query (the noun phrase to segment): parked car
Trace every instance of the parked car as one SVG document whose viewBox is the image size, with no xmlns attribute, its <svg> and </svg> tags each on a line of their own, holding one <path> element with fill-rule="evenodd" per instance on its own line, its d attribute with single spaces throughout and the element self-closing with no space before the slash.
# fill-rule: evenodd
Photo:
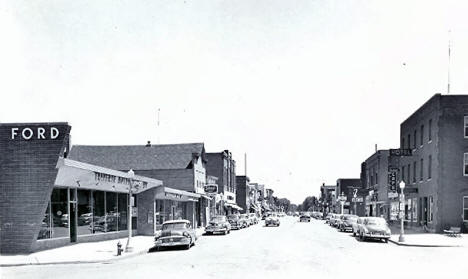
<svg viewBox="0 0 468 279">
<path fill-rule="evenodd" d="M 226 217 L 227 216 L 214 216 L 210 221 L 208 225 L 206 226 L 205 231 L 206 234 L 211 234 L 218 233 L 229 234 L 231 229 L 231 226 Z"/>
<path fill-rule="evenodd" d="M 330 219 L 330 225 L 333 227 L 337 227 L 338 223 L 338 219 L 339 221 L 341 217 L 341 214 L 333 214 L 333 215 Z"/>
<path fill-rule="evenodd" d="M 271 225 L 278 226 L 280 225 L 280 221 L 277 215 L 278 214 L 273 213 L 269 215 L 265 220 L 265 226 L 269 226 Z"/>
<path fill-rule="evenodd" d="M 155 237 L 155 246 L 157 250 L 163 247 L 168 247 L 181 246 L 186 249 L 190 249 L 195 243 L 197 239 L 195 231 L 192 227 L 190 221 L 186 220 L 174 220 L 170 221 L 163 222 L 161 233 Z"/>
<path fill-rule="evenodd" d="M 332 213 L 328 213 L 325 217 L 324 220 L 325 218 L 325 222 L 326 224 L 329 223 L 331 218 L 333 214 Z"/>
<path fill-rule="evenodd" d="M 249 227 L 252 224 L 250 219 L 249 218 L 248 214 L 240 214 L 239 218 L 241 221 L 243 228 Z"/>
<path fill-rule="evenodd" d="M 243 224 L 244 222 L 240 219 L 239 215 L 233 214 L 227 216 L 228 222 L 230 223 L 231 227 L 231 229 L 240 229 L 244 227 Z"/>
<path fill-rule="evenodd" d="M 363 223 L 363 222 L 366 217 L 358 217 L 355 223 L 352 224 L 353 232 L 353 236 L 358 236 L 360 233 L 360 228 L 362 227 Z"/>
<path fill-rule="evenodd" d="M 249 217 L 252 221 L 253 224 L 258 224 L 259 220 L 258 222 L 258 218 L 256 214 L 254 213 L 249 213 Z"/>
<path fill-rule="evenodd" d="M 345 214 L 341 216 L 341 221 L 338 228 L 341 232 L 353 231 L 353 223 L 356 223 L 358 217 L 357 215 Z"/>
<path fill-rule="evenodd" d="M 303 214 L 299 217 L 299 221 L 302 222 L 309 222 L 311 221 L 311 217 L 307 214 Z"/>
<path fill-rule="evenodd" d="M 78 219 L 78 225 L 87 225 L 91 223 L 93 218 L 93 213 L 83 213 L 85 214 L 81 214 Z"/>
<path fill-rule="evenodd" d="M 372 239 L 378 239 L 383 240 L 387 243 L 391 235 L 390 229 L 385 219 L 381 217 L 367 217 L 363 222 L 360 232 L 359 236 L 361 240 Z"/>
</svg>

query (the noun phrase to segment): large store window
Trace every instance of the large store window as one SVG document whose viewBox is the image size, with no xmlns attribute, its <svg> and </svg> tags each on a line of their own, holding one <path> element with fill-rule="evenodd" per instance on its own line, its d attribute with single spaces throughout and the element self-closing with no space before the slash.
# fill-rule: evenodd
<svg viewBox="0 0 468 279">
<path fill-rule="evenodd" d="M 47 206 L 38 236 L 38 239 L 58 238 L 69 237 L 69 225 L 68 202 L 68 189 L 55 188 L 57 189 L 53 189 L 52 194 Z"/>
<path fill-rule="evenodd" d="M 105 203 L 105 193 L 101 191 L 94 191 L 93 194 L 93 218 L 92 233 L 101 233 L 106 232 Z"/>
<path fill-rule="evenodd" d="M 106 193 L 106 223 L 107 227 L 106 228 L 106 232 L 117 231 L 117 227 L 119 214 L 118 215 L 117 197 L 117 193 L 107 192 Z"/>
<path fill-rule="evenodd" d="M 127 213 L 128 201 L 128 195 L 126 194 L 119 193 L 118 196 L 118 229 L 121 230 L 127 230 L 128 217 Z"/>
<path fill-rule="evenodd" d="M 77 202 L 78 208 L 78 220 L 77 235 L 86 235 L 92 233 L 93 211 L 92 195 L 90 190 L 78 190 L 77 193 L 78 198 Z"/>
</svg>

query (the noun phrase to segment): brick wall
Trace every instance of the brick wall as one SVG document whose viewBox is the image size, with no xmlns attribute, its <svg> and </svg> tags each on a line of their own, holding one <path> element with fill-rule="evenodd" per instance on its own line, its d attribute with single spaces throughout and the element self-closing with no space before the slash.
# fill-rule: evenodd
<svg viewBox="0 0 468 279">
<path fill-rule="evenodd" d="M 36 241 L 53 187 L 57 173 L 56 165 L 59 157 L 63 152 L 67 144 L 71 127 L 66 123 L 36 123 L 32 124 L 0 124 L 0 188 L 0 253 L 5 254 L 30 253 Z M 21 132 L 29 127 L 34 133 L 31 139 L 27 140 L 21 137 Z M 51 139 L 50 127 L 56 127 L 59 132 L 58 138 Z M 38 127 L 44 128 L 44 139 L 38 139 Z M 11 128 L 18 128 L 18 134 L 13 140 Z"/>
</svg>

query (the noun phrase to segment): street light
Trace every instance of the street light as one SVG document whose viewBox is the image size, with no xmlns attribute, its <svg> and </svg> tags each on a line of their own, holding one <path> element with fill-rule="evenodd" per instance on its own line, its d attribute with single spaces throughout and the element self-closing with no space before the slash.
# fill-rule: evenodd
<svg viewBox="0 0 468 279">
<path fill-rule="evenodd" d="M 346 197 L 344 194 L 344 192 L 342 192 L 339 197 L 339 201 L 341 202 L 341 214 L 345 213 L 344 212 L 344 204 L 347 198 Z"/>
<path fill-rule="evenodd" d="M 133 248 L 130 246 L 130 242 L 132 235 L 132 203 L 131 205 L 132 197 L 132 193 L 133 181 L 135 174 L 133 170 L 131 168 L 128 172 L 128 177 L 130 181 L 129 190 L 128 209 L 128 237 L 126 246 L 125 251 L 128 252 L 132 252 Z"/>
<path fill-rule="evenodd" d="M 401 188 L 400 195 L 400 200 L 401 204 L 400 205 L 400 211 L 401 227 L 400 231 L 399 242 L 405 242 L 404 233 L 404 217 L 405 203 L 404 190 L 405 186 L 405 182 L 403 181 L 402 180 L 399 184 L 400 190 Z"/>
</svg>

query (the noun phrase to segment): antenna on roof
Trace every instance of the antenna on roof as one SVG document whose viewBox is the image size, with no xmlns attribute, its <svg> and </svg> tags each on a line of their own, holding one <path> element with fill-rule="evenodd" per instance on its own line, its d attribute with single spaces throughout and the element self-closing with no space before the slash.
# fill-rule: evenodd
<svg viewBox="0 0 468 279">
<path fill-rule="evenodd" d="M 448 30 L 448 74 L 447 78 L 448 78 L 447 90 L 447 94 L 450 94 L 450 70 L 451 50 L 451 42 L 450 38 L 451 30 Z"/>
</svg>

